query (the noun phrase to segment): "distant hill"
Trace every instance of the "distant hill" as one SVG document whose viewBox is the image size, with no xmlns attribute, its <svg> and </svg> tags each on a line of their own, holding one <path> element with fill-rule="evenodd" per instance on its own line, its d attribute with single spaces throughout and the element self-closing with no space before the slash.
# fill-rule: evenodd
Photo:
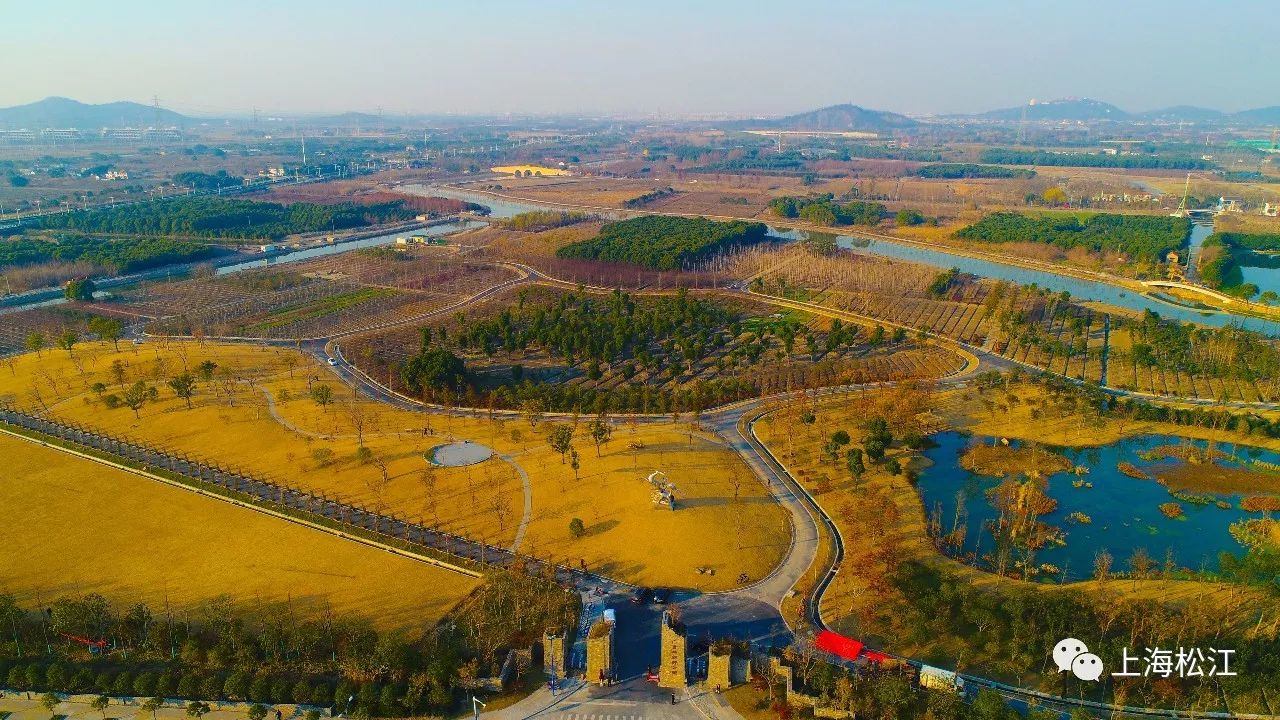
<svg viewBox="0 0 1280 720">
<path fill-rule="evenodd" d="M 1183 105 L 1170 107 L 1138 113 L 1136 117 L 1144 120 L 1174 122 L 1192 122 L 1199 123 L 1220 121 L 1225 117 L 1225 113 L 1214 109 Z"/>
<path fill-rule="evenodd" d="M 981 113 L 978 117 L 994 120 L 1016 121 L 1022 119 L 1024 111 L 1026 119 L 1030 121 L 1068 121 L 1113 120 L 1120 121 L 1132 119 L 1128 113 L 1109 103 L 1085 98 L 1074 99 L 1047 101 L 1033 101 L 1025 106 L 1007 108 Z"/>
<path fill-rule="evenodd" d="M 1231 114 L 1226 117 L 1227 121 L 1238 124 L 1275 126 L 1280 124 L 1280 106 L 1266 107 L 1243 111 Z"/>
<path fill-rule="evenodd" d="M 299 116 L 292 118 L 293 122 L 301 125 L 347 127 L 357 127 L 372 128 L 381 125 L 389 126 L 398 124 L 398 121 L 387 118 L 381 118 L 377 115 L 359 112 L 347 112 L 335 115 L 317 116 Z"/>
<path fill-rule="evenodd" d="M 100 104 L 88 104 L 62 97 L 49 97 L 33 103 L 0 109 L 0 127 L 8 129 L 79 128 L 84 129 L 104 127 L 143 126 L 176 126 L 191 122 L 190 118 L 173 111 L 133 102 L 125 101 Z"/>
<path fill-rule="evenodd" d="M 768 120 L 746 121 L 737 124 L 744 128 L 755 129 L 834 132 L 845 131 L 887 132 L 916 128 L 920 123 L 903 115 L 886 111 L 869 110 L 852 104 L 843 104 L 823 108 L 790 116 Z"/>
</svg>

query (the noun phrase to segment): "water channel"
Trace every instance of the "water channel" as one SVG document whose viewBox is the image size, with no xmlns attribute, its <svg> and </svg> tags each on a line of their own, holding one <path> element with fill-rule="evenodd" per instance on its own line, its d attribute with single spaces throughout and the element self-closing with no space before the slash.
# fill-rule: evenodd
<svg viewBox="0 0 1280 720">
<path fill-rule="evenodd" d="M 892 258 L 926 264 L 941 268 L 958 267 L 962 272 L 1023 285 L 1036 285 L 1054 292 L 1068 291 L 1074 300 L 1099 302 L 1140 312 L 1149 309 L 1166 318 L 1215 326 L 1237 323 L 1247 328 L 1273 335 L 1280 335 L 1280 323 L 1203 310 L 1134 292 L 1111 284 L 951 253 L 945 249 L 837 234 L 838 245 L 854 252 Z M 482 204 L 491 207 L 491 217 L 506 218 L 522 212 L 551 209 L 556 206 L 493 197 L 488 194 L 460 189 L 431 186 L 423 189 L 431 194 Z M 796 240 L 803 238 L 808 231 L 769 226 L 771 235 Z M 1212 230 L 1198 224 L 1193 229 L 1191 243 L 1197 247 Z M 1275 286 L 1280 289 L 1280 276 Z"/>
</svg>

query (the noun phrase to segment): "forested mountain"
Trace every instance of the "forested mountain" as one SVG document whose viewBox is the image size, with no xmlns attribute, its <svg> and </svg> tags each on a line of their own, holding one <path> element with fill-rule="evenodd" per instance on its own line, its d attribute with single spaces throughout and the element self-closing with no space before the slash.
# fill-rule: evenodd
<svg viewBox="0 0 1280 720">
<path fill-rule="evenodd" d="M 1016 121 L 1021 120 L 1024 115 L 1028 121 L 1043 121 L 1128 120 L 1132 117 L 1128 113 L 1109 103 L 1085 98 L 1047 101 L 1034 101 L 1024 106 L 1018 106 L 990 111 L 977 116 L 986 119 Z"/>
<path fill-rule="evenodd" d="M 176 126 L 192 122 L 190 118 L 173 111 L 128 101 L 99 104 L 88 104 L 64 97 L 49 97 L 33 103 L 0 109 L 0 128 L 10 129 L 81 128 L 136 126 Z"/>
<path fill-rule="evenodd" d="M 911 129 L 917 127 L 920 123 L 906 116 L 892 112 L 866 109 L 852 104 L 842 104 L 775 119 L 759 121 L 746 121 L 739 124 L 745 128 L 804 131 L 848 131 L 889 132 L 895 130 Z"/>
</svg>

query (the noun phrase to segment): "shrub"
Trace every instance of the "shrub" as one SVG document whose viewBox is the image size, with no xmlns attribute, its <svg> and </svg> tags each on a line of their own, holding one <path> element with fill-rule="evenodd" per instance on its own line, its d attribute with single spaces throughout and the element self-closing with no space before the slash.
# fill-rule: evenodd
<svg viewBox="0 0 1280 720">
<path fill-rule="evenodd" d="M 585 527 L 583 521 L 579 518 L 573 518 L 569 524 L 570 533 L 576 538 L 581 537 L 585 532 Z"/>
</svg>

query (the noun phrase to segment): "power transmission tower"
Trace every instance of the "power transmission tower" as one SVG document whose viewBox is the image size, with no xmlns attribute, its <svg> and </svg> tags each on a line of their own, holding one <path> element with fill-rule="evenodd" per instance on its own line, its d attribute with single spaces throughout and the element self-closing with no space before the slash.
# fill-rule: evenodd
<svg viewBox="0 0 1280 720">
<path fill-rule="evenodd" d="M 153 109 L 153 126 L 157 128 L 160 126 L 160 109 L 159 100 L 157 95 L 153 95 L 152 103 Z"/>
</svg>

